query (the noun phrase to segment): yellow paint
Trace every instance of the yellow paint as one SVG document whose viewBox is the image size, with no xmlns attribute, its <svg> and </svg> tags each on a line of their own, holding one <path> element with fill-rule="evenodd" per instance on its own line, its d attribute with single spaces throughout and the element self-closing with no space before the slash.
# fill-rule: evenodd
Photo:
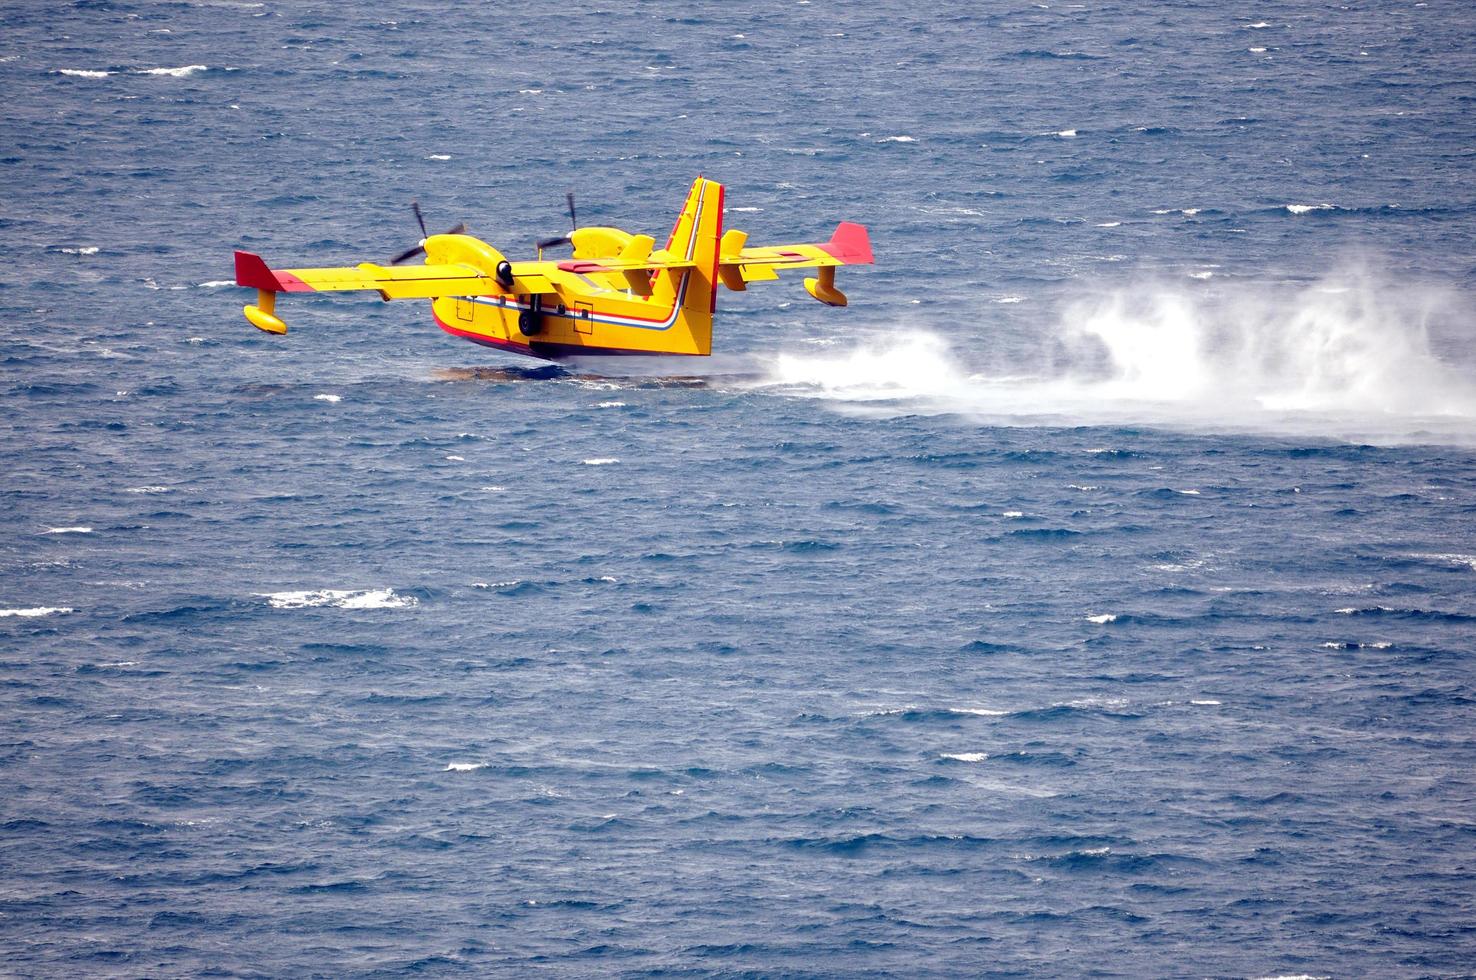
<svg viewBox="0 0 1476 980">
<path fill-rule="evenodd" d="M 354 267 L 271 270 L 249 253 L 238 254 L 238 281 L 259 287 L 258 304 L 244 308 L 247 319 L 265 332 L 286 333 L 286 326 L 274 313 L 275 292 L 368 290 L 387 300 L 428 298 L 442 328 L 468 339 L 541 356 L 612 352 L 707 355 L 711 350 L 712 319 L 718 283 L 732 290 L 745 290 L 749 282 L 777 279 L 780 269 L 818 267 L 818 278 L 804 280 L 807 291 L 821 302 L 842 307 L 847 299 L 834 285 L 834 266 L 871 260 L 864 229 L 842 224 L 830 243 L 748 247 L 745 232 L 722 229 L 724 188 L 717 182 L 699 178 L 693 183 L 666 247 L 657 249 L 653 238 L 610 227 L 585 227 L 572 232 L 573 259 L 508 262 L 496 248 L 469 235 L 436 235 L 425 239 L 426 265 L 398 267 L 364 263 Z M 242 273 L 243 260 L 256 264 Z"/>
<path fill-rule="evenodd" d="M 283 336 L 287 331 L 285 323 L 274 315 L 276 292 L 258 289 L 258 304 L 244 306 L 243 311 L 248 321 L 262 331 Z"/>
<path fill-rule="evenodd" d="M 847 306 L 847 297 L 834 286 L 835 274 L 834 267 L 827 266 L 819 270 L 817 278 L 804 278 L 804 285 L 808 293 L 818 300 L 831 306 L 842 307 Z"/>
</svg>

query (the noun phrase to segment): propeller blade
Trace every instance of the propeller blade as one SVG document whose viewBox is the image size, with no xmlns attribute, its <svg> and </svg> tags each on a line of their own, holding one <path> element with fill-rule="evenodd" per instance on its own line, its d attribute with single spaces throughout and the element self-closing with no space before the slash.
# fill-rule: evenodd
<svg viewBox="0 0 1476 980">
<path fill-rule="evenodd" d="M 418 201 L 412 201 L 412 210 L 422 233 L 422 239 L 429 236 L 426 227 Z"/>
<path fill-rule="evenodd" d="M 388 260 L 390 265 L 398 265 L 426 251 L 423 245 L 417 245 Z"/>
<path fill-rule="evenodd" d="M 540 249 L 545 249 L 563 245 L 571 244 L 571 239 L 567 236 L 560 236 L 542 240 L 536 242 L 536 247 Z"/>
<path fill-rule="evenodd" d="M 571 220 L 571 230 L 577 230 L 577 224 L 574 199 L 574 192 L 570 189 L 566 194 L 566 199 Z"/>
<path fill-rule="evenodd" d="M 461 234 L 465 234 L 467 230 L 467 226 L 463 223 L 458 223 L 446 232 L 444 234 L 452 235 Z"/>
</svg>

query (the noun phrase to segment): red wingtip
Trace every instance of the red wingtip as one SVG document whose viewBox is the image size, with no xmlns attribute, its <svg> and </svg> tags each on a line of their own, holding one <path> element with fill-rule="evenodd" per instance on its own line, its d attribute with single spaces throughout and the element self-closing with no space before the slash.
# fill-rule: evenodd
<svg viewBox="0 0 1476 980">
<path fill-rule="evenodd" d="M 820 246 L 825 251 L 846 264 L 872 264 L 874 260 L 870 245 L 867 229 L 860 224 L 849 222 L 841 222 L 837 227 L 830 241 Z"/>
<path fill-rule="evenodd" d="M 283 291 L 283 286 L 261 257 L 256 254 L 237 250 L 235 254 L 236 285 L 271 291 Z"/>
</svg>

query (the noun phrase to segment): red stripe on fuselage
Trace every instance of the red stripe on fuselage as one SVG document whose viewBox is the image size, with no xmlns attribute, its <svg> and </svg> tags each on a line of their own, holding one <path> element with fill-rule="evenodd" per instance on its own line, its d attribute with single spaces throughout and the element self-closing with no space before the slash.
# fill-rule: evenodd
<svg viewBox="0 0 1476 980">
<path fill-rule="evenodd" d="M 710 273 L 711 293 L 709 307 L 709 313 L 715 313 L 719 279 L 719 266 L 721 258 L 721 242 L 724 220 L 725 185 L 718 184 L 719 193 L 717 203 L 717 212 L 716 239 L 714 243 L 713 265 Z"/>
<path fill-rule="evenodd" d="M 435 313 L 433 308 L 432 315 L 436 323 L 443 331 L 484 346 L 543 359 L 548 359 L 533 350 L 530 346 L 512 341 L 491 337 L 454 327 L 446 323 Z"/>
<path fill-rule="evenodd" d="M 432 317 L 443 331 L 478 344 L 507 352 L 520 354 L 550 361 L 579 356 L 606 356 L 610 355 L 629 356 L 700 356 L 684 352 L 639 350 L 608 347 L 595 347 L 558 343 L 523 344 L 498 338 L 493 338 L 460 329 L 447 324 L 432 310 Z"/>
</svg>

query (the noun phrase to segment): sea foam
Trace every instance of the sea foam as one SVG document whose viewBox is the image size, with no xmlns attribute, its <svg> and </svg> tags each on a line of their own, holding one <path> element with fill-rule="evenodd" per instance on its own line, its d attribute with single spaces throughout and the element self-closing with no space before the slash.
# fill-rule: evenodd
<svg viewBox="0 0 1476 980">
<path fill-rule="evenodd" d="M 200 72 L 207 71 L 209 66 L 201 64 L 197 64 L 179 67 L 161 67 L 138 69 L 135 73 L 154 76 L 165 76 L 179 78 L 187 77 Z"/>
<path fill-rule="evenodd" d="M 413 596 L 398 595 L 390 588 L 364 590 L 335 590 L 331 589 L 292 591 L 257 595 L 267 599 L 273 608 L 292 609 L 327 607 L 360 610 L 405 608 L 417 605 L 419 600 Z"/>
<path fill-rule="evenodd" d="M 51 615 L 73 613 L 73 609 L 69 607 L 34 607 L 28 608 L 0 609 L 0 618 L 9 617 L 20 617 L 31 618 Z"/>
</svg>

